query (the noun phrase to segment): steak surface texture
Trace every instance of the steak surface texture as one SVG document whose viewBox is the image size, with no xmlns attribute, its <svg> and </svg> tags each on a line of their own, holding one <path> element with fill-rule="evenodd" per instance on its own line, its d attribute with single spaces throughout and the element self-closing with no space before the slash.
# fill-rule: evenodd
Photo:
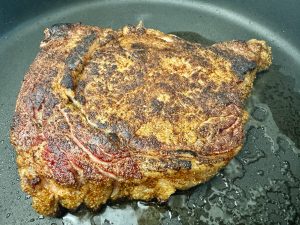
<svg viewBox="0 0 300 225">
<path fill-rule="evenodd" d="M 32 196 L 33 206 L 38 213 L 45 215 L 57 215 L 61 206 L 70 209 L 76 209 L 81 203 L 92 209 L 97 209 L 109 199 L 114 200 L 122 198 L 146 200 L 157 199 L 163 201 L 178 189 L 184 190 L 206 181 L 213 176 L 237 154 L 243 145 L 244 133 L 243 129 L 248 117 L 244 104 L 251 90 L 257 72 L 267 69 L 271 63 L 271 50 L 264 41 L 257 40 L 224 42 L 205 47 L 153 29 L 146 29 L 141 24 L 116 30 L 78 24 L 57 24 L 45 30 L 45 37 L 40 46 L 40 51 L 26 74 L 18 98 L 11 130 L 11 143 L 16 147 L 18 169 L 23 190 Z"/>
</svg>

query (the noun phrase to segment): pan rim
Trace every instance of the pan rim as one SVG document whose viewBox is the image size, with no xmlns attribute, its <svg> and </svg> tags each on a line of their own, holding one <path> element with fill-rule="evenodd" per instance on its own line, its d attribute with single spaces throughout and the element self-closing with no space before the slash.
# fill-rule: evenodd
<svg viewBox="0 0 300 225">
<path fill-rule="evenodd" d="M 67 6 L 63 6 L 57 9 L 47 11 L 41 15 L 36 16 L 29 19 L 25 21 L 20 23 L 5 33 L 0 37 L 0 41 L 4 42 L 8 39 L 7 36 L 15 36 L 10 34 L 16 33 L 23 32 L 22 29 L 31 30 L 35 29 L 36 24 L 32 22 L 38 20 L 40 24 L 47 24 L 47 21 L 51 14 L 61 15 L 66 13 L 71 14 L 78 12 L 84 8 L 93 8 L 100 5 L 107 5 L 138 4 L 146 4 L 144 3 L 153 4 L 158 4 L 167 5 L 171 2 L 173 6 L 183 6 L 189 8 L 190 10 L 194 10 L 207 12 L 217 17 L 230 21 L 234 24 L 239 25 L 256 34 L 260 37 L 272 43 L 272 45 L 284 50 L 299 66 L 300 64 L 300 50 L 293 44 L 292 44 L 279 34 L 274 31 L 273 30 L 251 18 L 245 16 L 232 10 L 215 5 L 217 4 L 203 2 L 199 1 L 193 1 L 189 0 L 185 1 L 175 0 L 168 0 L 164 1 L 158 0 L 131 0 L 121 1 L 115 0 L 107 1 L 109 0 L 99 1 L 94 0 L 90 2 L 78 2 L 74 4 L 71 8 L 67 8 Z"/>
</svg>

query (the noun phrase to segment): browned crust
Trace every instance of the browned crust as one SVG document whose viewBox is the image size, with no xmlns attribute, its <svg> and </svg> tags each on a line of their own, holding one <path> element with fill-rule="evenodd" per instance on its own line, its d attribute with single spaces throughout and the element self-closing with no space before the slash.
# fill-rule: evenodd
<svg viewBox="0 0 300 225">
<path fill-rule="evenodd" d="M 205 48 L 198 44 L 193 44 L 173 36 L 139 26 L 127 26 L 120 30 L 116 31 L 77 24 L 59 24 L 45 30 L 45 38 L 41 44 L 41 50 L 26 75 L 19 95 L 11 131 L 11 142 L 17 148 L 19 170 L 23 190 L 33 196 L 33 206 L 40 214 L 53 215 L 58 211 L 60 205 L 72 209 L 83 203 L 95 210 L 110 198 L 117 199 L 123 197 L 147 200 L 154 198 L 165 200 L 177 189 L 186 189 L 209 179 L 233 157 L 241 148 L 243 141 L 243 127 L 247 120 L 247 114 L 243 109 L 245 100 L 251 90 L 256 72 L 266 69 L 271 65 L 271 51 L 264 41 L 233 41 L 221 43 Z"/>
</svg>

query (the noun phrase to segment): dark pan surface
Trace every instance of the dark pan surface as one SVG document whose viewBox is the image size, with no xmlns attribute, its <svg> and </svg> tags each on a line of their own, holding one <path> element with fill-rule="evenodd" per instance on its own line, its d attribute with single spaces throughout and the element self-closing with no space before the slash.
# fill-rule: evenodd
<svg viewBox="0 0 300 225">
<path fill-rule="evenodd" d="M 262 0 L 258 1 L 221 0 L 213 1 L 66 1 L 16 1 L 0 1 L 0 166 L 0 225 L 36 224 L 68 225 L 79 224 L 89 225 L 112 224 L 116 225 L 143 224 L 172 224 L 176 225 L 195 224 L 300 224 L 300 72 L 300 1 L 295 0 L 281 1 Z M 15 153 L 9 143 L 9 128 L 15 105 L 15 101 L 25 72 L 37 53 L 44 28 L 52 24 L 62 22 L 82 22 L 86 24 L 117 28 L 129 23 L 135 24 L 143 19 L 145 26 L 159 29 L 166 32 L 172 32 L 189 40 L 208 43 L 225 40 L 259 38 L 267 40 L 273 49 L 274 63 L 269 71 L 258 76 L 252 95 L 248 102 L 248 111 L 252 114 L 247 127 L 247 133 L 244 148 L 232 162 L 212 180 L 188 191 L 175 193 L 168 203 L 162 205 L 137 202 L 110 203 L 97 213 L 90 213 L 83 209 L 67 214 L 62 218 L 45 218 L 32 211 L 30 198 L 21 191 L 15 161 Z"/>
</svg>

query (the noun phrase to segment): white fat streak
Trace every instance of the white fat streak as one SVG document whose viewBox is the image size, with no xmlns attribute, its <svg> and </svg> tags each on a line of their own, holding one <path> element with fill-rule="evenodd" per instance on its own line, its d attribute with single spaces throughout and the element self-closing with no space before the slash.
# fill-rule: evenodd
<svg viewBox="0 0 300 225">
<path fill-rule="evenodd" d="M 61 109 L 60 110 L 61 112 L 65 118 L 67 123 L 68 124 L 70 128 L 70 132 L 71 134 L 67 136 L 75 143 L 75 144 L 87 154 L 90 158 L 92 160 L 97 164 L 106 165 L 106 166 L 110 164 L 109 163 L 102 161 L 96 157 L 81 143 L 73 133 L 73 130 L 70 122 L 68 117 L 65 112 Z M 120 178 L 119 178 L 113 174 L 105 171 L 98 167 L 97 166 L 98 171 L 105 176 L 111 178 L 115 180 L 120 180 Z"/>
</svg>

